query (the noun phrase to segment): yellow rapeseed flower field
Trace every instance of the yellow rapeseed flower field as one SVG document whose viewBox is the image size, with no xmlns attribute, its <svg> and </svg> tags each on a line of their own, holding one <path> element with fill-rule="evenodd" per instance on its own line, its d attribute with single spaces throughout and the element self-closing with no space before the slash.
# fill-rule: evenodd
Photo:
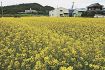
<svg viewBox="0 0 105 70">
<path fill-rule="evenodd" d="M 0 18 L 0 70 L 105 70 L 105 19 L 103 18 L 60 18 L 38 17 L 23 17 L 19 18 Z"/>
</svg>

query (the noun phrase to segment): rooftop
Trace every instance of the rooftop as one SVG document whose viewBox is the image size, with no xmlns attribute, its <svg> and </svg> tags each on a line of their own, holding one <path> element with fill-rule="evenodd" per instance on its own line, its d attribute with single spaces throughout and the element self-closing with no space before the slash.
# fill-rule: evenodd
<svg viewBox="0 0 105 70">
<path fill-rule="evenodd" d="M 84 8 L 77 8 L 74 10 L 82 11 L 86 11 L 88 9 Z"/>
<path fill-rule="evenodd" d="M 98 3 L 95 3 L 88 6 L 89 7 L 102 7 L 104 6 Z"/>
</svg>

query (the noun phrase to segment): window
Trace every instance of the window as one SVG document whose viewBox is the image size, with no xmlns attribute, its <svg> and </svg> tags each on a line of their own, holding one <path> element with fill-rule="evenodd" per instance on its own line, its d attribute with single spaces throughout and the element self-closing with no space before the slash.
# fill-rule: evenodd
<svg viewBox="0 0 105 70">
<path fill-rule="evenodd" d="M 61 13 L 63 10 L 60 10 Z"/>
<path fill-rule="evenodd" d="M 63 14 L 60 14 L 60 17 L 63 17 Z"/>
<path fill-rule="evenodd" d="M 68 15 L 70 13 L 64 13 L 64 15 Z"/>
<path fill-rule="evenodd" d="M 69 16 L 69 13 L 64 13 L 65 18 L 66 17 Z"/>
</svg>

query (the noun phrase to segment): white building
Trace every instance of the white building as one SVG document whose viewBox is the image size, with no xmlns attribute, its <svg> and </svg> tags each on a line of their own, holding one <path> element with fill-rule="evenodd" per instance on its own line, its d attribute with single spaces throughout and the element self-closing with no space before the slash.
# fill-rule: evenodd
<svg viewBox="0 0 105 70">
<path fill-rule="evenodd" d="M 25 13 L 37 13 L 37 11 L 36 10 L 32 10 L 31 7 L 29 10 L 25 10 L 24 14 Z"/>
<path fill-rule="evenodd" d="M 57 8 L 49 12 L 49 16 L 54 17 L 69 17 L 69 10 L 62 7 L 58 7 L 60 8 Z"/>
</svg>

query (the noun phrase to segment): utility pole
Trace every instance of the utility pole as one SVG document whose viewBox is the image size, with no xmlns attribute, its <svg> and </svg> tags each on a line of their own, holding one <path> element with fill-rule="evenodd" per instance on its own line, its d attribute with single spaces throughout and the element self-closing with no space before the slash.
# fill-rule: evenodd
<svg viewBox="0 0 105 70">
<path fill-rule="evenodd" d="M 76 2 L 72 2 L 73 4 L 72 3 L 72 8 L 71 9 L 75 8 L 74 7 L 74 3 Z"/>
<path fill-rule="evenodd" d="M 59 6 L 58 7 L 59 4 L 59 0 L 57 0 L 57 9 Z"/>
<path fill-rule="evenodd" d="M 1 17 L 3 17 L 3 6 L 1 1 Z"/>
</svg>

